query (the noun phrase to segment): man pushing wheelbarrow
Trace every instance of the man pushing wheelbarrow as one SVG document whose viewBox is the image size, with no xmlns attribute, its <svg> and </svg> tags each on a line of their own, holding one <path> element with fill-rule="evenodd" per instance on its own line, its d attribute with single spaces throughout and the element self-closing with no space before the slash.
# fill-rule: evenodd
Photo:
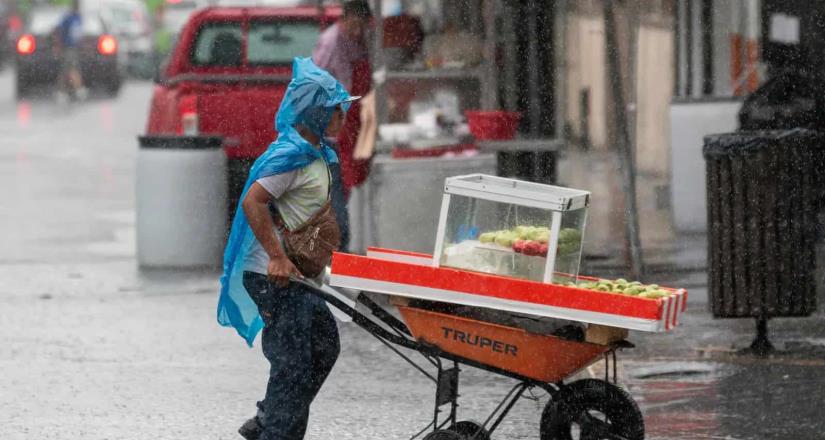
<svg viewBox="0 0 825 440">
<path fill-rule="evenodd" d="M 275 119 L 279 137 L 253 165 L 225 252 L 218 321 L 235 328 L 249 345 L 263 327 L 262 347 L 271 365 L 269 382 L 257 416 L 244 423 L 239 433 L 248 439 L 301 439 L 305 434 L 310 404 L 330 371 L 339 353 L 338 332 L 328 304 L 344 313 L 432 381 L 436 388 L 432 420 L 415 438 L 424 435 L 423 440 L 488 440 L 524 393 L 536 388 L 550 395 L 540 423 L 541 440 L 571 439 L 574 432 L 586 439 L 640 440 L 645 436 L 642 414 L 630 395 L 617 385 L 616 351 L 634 346 L 625 340 L 629 331 L 666 332 L 675 328 L 686 305 L 686 291 L 633 281 L 597 279 L 578 275 L 590 192 L 478 174 L 446 178 L 433 255 L 371 247 L 365 256 L 334 252 L 340 237 L 329 202 L 329 165 L 336 157 L 322 139 L 335 134 L 352 98 L 333 78 L 306 59 L 297 59 L 290 85 Z M 459 365 L 467 365 L 518 381 L 483 421 L 459 420 Z M 602 359 L 605 363 L 605 379 L 570 380 L 576 373 Z M 402 319 L 363 293 L 352 300 L 329 286 L 353 292 L 368 292 L 384 295 Z M 398 346 L 424 357 L 423 367 Z M 332 255 L 327 286 L 321 276 Z"/>
<path fill-rule="evenodd" d="M 305 285 L 289 280 L 318 277 L 329 262 L 340 241 L 340 233 L 330 203 L 330 164 L 337 161 L 334 151 L 325 144 L 324 137 L 336 137 L 350 103 L 359 98 L 350 96 L 341 84 L 307 58 L 297 58 L 293 65 L 293 76 L 276 116 L 275 127 L 279 136 L 256 161 L 251 169 L 233 224 L 225 252 L 221 294 L 218 307 L 218 320 L 222 325 L 234 327 L 250 346 L 262 328 L 262 351 L 271 365 L 268 385 L 263 400 L 258 403 L 258 414 L 243 425 L 238 432 L 249 440 L 302 439 L 307 426 L 310 405 L 336 361 L 339 351 L 339 338 L 335 321 L 323 300 L 307 291 Z"/>
</svg>

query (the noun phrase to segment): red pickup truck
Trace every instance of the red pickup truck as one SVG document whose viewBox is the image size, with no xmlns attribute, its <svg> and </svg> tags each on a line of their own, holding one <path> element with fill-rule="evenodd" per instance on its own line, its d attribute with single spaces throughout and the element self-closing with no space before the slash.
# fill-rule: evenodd
<svg viewBox="0 0 825 440">
<path fill-rule="evenodd" d="M 231 159 L 256 158 L 274 138 L 274 117 L 291 76 L 291 63 L 295 56 L 310 56 L 322 29 L 333 22 L 340 14 L 340 8 L 295 7 L 291 8 L 256 7 L 210 7 L 194 13 L 182 31 L 178 42 L 154 90 L 147 128 L 148 135 L 167 134 L 190 135 L 206 134 L 223 136 L 227 157 Z"/>
<path fill-rule="evenodd" d="M 288 8 L 264 7 L 210 7 L 194 13 L 184 27 L 166 66 L 160 73 L 153 94 L 147 126 L 147 135 L 216 135 L 223 138 L 225 152 L 230 161 L 230 179 L 246 177 L 233 175 L 233 170 L 243 169 L 275 139 L 274 117 L 291 76 L 291 66 L 294 56 L 311 56 L 321 31 L 341 16 L 341 8 L 296 7 Z"/>
</svg>

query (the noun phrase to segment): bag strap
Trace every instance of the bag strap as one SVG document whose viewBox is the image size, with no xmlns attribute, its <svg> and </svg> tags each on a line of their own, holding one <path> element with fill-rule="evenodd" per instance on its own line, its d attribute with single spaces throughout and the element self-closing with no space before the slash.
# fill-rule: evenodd
<svg viewBox="0 0 825 440">
<path fill-rule="evenodd" d="M 333 185 L 330 167 L 326 160 L 322 159 L 324 161 L 327 173 L 328 179 L 328 187 L 327 202 L 331 201 L 331 190 Z"/>
</svg>

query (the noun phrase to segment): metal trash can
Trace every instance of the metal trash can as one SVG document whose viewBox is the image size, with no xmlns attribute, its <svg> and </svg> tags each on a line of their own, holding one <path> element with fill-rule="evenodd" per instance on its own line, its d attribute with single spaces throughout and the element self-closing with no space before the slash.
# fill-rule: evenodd
<svg viewBox="0 0 825 440">
<path fill-rule="evenodd" d="M 227 164 L 220 137 L 194 136 L 140 136 L 137 163 L 136 190 L 136 209 L 137 251 L 139 265 L 143 267 L 183 268 L 211 266 L 218 267 L 221 263 L 225 241 L 227 192 Z"/>
<path fill-rule="evenodd" d="M 774 317 L 797 317 L 810 315 L 816 309 L 816 286 L 815 282 L 817 219 L 821 203 L 825 149 L 825 136 L 810 130 L 794 129 L 790 130 L 740 132 L 706 137 L 703 151 L 706 162 L 707 182 L 709 277 L 709 293 L 713 316 L 717 318 L 756 318 L 758 335 L 750 349 L 763 354 L 771 349 L 767 336 L 767 319 Z"/>
</svg>

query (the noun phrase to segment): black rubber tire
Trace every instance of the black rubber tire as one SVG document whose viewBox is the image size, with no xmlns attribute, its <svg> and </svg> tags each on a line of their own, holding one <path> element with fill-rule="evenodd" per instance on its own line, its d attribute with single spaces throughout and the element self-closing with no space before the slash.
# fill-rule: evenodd
<svg viewBox="0 0 825 440">
<path fill-rule="evenodd" d="M 30 94 L 30 90 L 31 86 L 23 80 L 21 78 L 17 78 L 15 88 L 16 86 L 16 98 L 21 99 L 26 98 Z"/>
<path fill-rule="evenodd" d="M 119 92 L 122 85 L 122 79 L 118 78 L 107 81 L 104 87 L 105 92 L 108 96 L 113 97 L 117 96 Z"/>
<path fill-rule="evenodd" d="M 431 432 L 422 438 L 425 440 L 463 440 L 463 437 L 458 433 L 451 430 L 440 430 L 442 429 Z"/>
<path fill-rule="evenodd" d="M 630 394 L 622 388 L 598 379 L 583 379 L 572 383 L 563 389 L 558 400 L 548 402 L 542 415 L 540 426 L 540 440 L 570 440 L 574 438 L 572 432 L 574 423 L 580 426 L 580 440 L 596 440 L 610 437 L 594 432 L 592 426 L 605 423 L 593 418 L 590 412 L 595 411 L 606 417 L 606 432 L 631 440 L 644 440 L 644 421 L 640 410 Z"/>
<path fill-rule="evenodd" d="M 482 424 L 470 420 L 460 421 L 448 429 L 461 435 L 463 440 L 490 440 L 490 434 L 480 425 Z"/>
</svg>

